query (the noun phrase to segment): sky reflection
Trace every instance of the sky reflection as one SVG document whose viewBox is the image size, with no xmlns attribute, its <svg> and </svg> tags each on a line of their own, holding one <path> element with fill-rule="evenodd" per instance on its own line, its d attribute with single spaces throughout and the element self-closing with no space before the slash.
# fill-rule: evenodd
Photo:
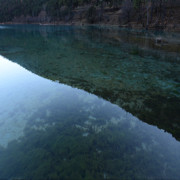
<svg viewBox="0 0 180 180">
<path fill-rule="evenodd" d="M 2 56 L 0 56 L 0 101 L 0 124 L 1 122 L 0 130 L 0 134 L 1 138 L 0 143 L 1 145 L 6 146 L 8 142 L 19 137 L 23 135 L 23 131 L 26 125 L 28 119 L 43 106 L 47 105 L 49 103 L 55 98 L 62 100 L 61 106 L 70 103 L 72 104 L 78 95 L 80 101 L 87 103 L 93 102 L 97 106 L 102 103 L 103 100 L 106 105 L 108 103 L 110 107 L 110 111 L 119 111 L 122 116 L 126 115 L 126 120 L 130 119 L 137 123 L 143 124 L 143 126 L 147 126 L 149 131 L 152 131 L 162 136 L 168 137 L 169 141 L 175 141 L 170 134 L 164 132 L 153 126 L 150 126 L 140 121 L 135 117 L 121 108 L 106 101 L 98 98 L 97 96 L 87 93 L 85 91 L 74 88 L 45 79 L 34 74 L 28 71 L 17 64 L 12 62 L 8 60 Z"/>
<path fill-rule="evenodd" d="M 108 157 L 116 156 L 113 165 L 116 167 L 111 170 L 114 177 L 120 177 L 118 167 L 124 162 L 123 167 L 132 167 L 136 170 L 136 166 L 146 166 L 150 165 L 143 170 L 144 167 L 137 168 L 143 178 L 143 173 L 153 177 L 160 173 L 160 177 L 176 177 L 180 177 L 179 171 L 180 163 L 180 143 L 168 133 L 161 130 L 154 126 L 146 124 L 120 107 L 87 92 L 56 82 L 51 81 L 36 75 L 28 71 L 17 64 L 13 63 L 0 55 L 0 145 L 3 150 L 2 158 L 0 153 L 0 172 L 4 174 L 2 178 L 6 177 L 10 178 L 17 177 L 16 174 L 22 168 L 21 166 L 9 176 L 5 167 L 12 166 L 16 166 L 17 160 L 22 159 L 22 161 L 27 163 L 26 168 L 29 164 L 29 156 L 21 154 L 25 150 L 31 154 L 32 162 L 37 165 L 41 156 L 36 157 L 36 153 L 38 154 L 39 148 L 50 153 L 45 147 L 55 141 L 51 148 L 62 145 L 56 142 L 60 134 L 64 131 L 60 140 L 66 143 L 66 139 L 70 138 L 72 142 L 77 143 L 73 150 L 70 143 L 70 153 L 76 152 L 76 147 L 80 147 L 80 152 L 84 152 L 89 145 L 98 155 L 97 157 L 104 157 L 100 154 L 106 153 L 103 160 L 108 165 L 114 160 Z M 91 144 L 91 137 L 95 137 L 97 144 Z M 85 138 L 86 144 L 79 144 L 79 142 Z M 36 172 L 36 169 L 30 169 L 42 177 L 40 172 Z M 76 159 L 78 154 L 75 153 L 71 160 Z M 66 148 L 63 150 L 64 145 L 59 149 L 66 152 Z M 26 176 L 23 177 L 31 177 L 25 170 Z M 58 164 L 59 167 L 64 167 L 64 164 Z M 34 140 L 38 142 L 34 148 Z M 8 158 L 13 159 L 13 161 L 9 163 Z M 22 157 L 16 156 L 16 154 L 20 153 Z M 46 167 L 41 172 L 47 172 Z M 23 146 L 27 141 L 28 147 Z M 78 131 L 78 135 L 72 134 Z M 53 148 L 53 154 L 57 153 Z M 47 139 L 52 136 L 54 139 Z M 89 153 L 88 156 L 83 158 L 88 159 Z M 51 168 L 49 171 L 55 170 Z M 62 129 L 59 132 L 58 128 Z M 109 167 L 105 170 L 108 171 Z M 37 158 L 33 159 L 34 156 Z"/>
</svg>

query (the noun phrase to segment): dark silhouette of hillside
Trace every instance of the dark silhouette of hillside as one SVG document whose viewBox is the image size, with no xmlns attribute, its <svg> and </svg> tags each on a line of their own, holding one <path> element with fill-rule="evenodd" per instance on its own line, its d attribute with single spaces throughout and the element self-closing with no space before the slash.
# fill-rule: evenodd
<svg viewBox="0 0 180 180">
<path fill-rule="evenodd" d="M 5 0 L 0 0 L 0 23 L 37 23 L 48 24 L 46 23 L 59 24 L 83 25 L 86 24 L 99 24 L 118 25 L 124 27 L 140 28 L 149 29 L 162 29 L 176 31 L 180 31 L 180 1 L 176 0 L 112 0 L 64 0 L 16 0 L 18 1 L 11 0 L 3 1 Z"/>
</svg>

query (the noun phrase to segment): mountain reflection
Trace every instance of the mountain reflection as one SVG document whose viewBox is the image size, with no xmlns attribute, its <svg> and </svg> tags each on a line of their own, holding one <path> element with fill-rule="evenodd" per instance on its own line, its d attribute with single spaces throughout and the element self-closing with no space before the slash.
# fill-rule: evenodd
<svg viewBox="0 0 180 180">
<path fill-rule="evenodd" d="M 49 26 L 40 27 L 38 26 L 19 26 L 15 27 L 7 26 L 7 29 L 1 29 L 0 34 L 1 39 L 0 48 L 0 53 L 11 60 L 17 63 L 36 74 L 52 80 L 57 80 L 62 83 L 79 88 L 103 98 L 121 107 L 143 121 L 154 125 L 171 133 L 176 139 L 180 140 L 180 125 L 179 121 L 180 101 L 180 93 L 179 88 L 180 78 L 179 51 L 179 46 L 175 36 L 171 36 L 168 45 L 154 47 L 152 38 L 158 36 L 152 33 L 149 35 L 127 31 L 112 31 L 95 28 L 87 28 L 60 26 L 61 27 Z M 160 35 L 167 39 L 165 35 Z M 146 44 L 146 48 L 141 47 Z"/>
<path fill-rule="evenodd" d="M 155 177 L 174 179 L 179 179 L 180 175 L 180 143 L 173 138 L 170 134 L 153 126 L 144 123 L 134 116 L 118 106 L 113 104 L 85 91 L 45 79 L 30 72 L 16 64 L 11 62 L 0 55 L 0 125 L 0 178 L 5 178 L 10 179 L 14 178 L 37 179 L 43 178 L 68 179 L 74 179 L 75 174 L 78 178 L 101 179 L 105 177 L 116 179 L 119 178 L 157 178 Z"/>
</svg>

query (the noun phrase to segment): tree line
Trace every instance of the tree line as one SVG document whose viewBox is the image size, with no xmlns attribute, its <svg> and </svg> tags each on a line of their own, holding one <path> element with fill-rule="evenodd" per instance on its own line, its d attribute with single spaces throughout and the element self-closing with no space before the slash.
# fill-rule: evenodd
<svg viewBox="0 0 180 180">
<path fill-rule="evenodd" d="M 88 6 L 87 13 L 87 20 L 93 23 L 93 19 L 95 15 L 97 10 L 99 11 L 99 17 L 100 21 L 103 18 L 103 14 L 106 8 L 118 9 L 122 9 L 122 17 L 124 22 L 127 23 L 131 21 L 133 14 L 136 14 L 136 18 L 137 22 L 141 22 L 144 26 L 148 27 L 154 20 L 154 23 L 158 23 L 158 21 L 165 23 L 164 19 L 167 15 L 167 7 L 173 7 L 179 0 L 0 0 L 0 22 L 4 22 L 11 21 L 16 17 L 24 16 L 37 17 L 42 11 L 46 12 L 46 15 L 50 18 L 49 21 L 57 20 L 57 21 L 62 19 L 66 16 L 69 21 L 73 16 L 73 10 L 78 7 Z M 156 19 L 152 20 L 155 15 Z"/>
</svg>

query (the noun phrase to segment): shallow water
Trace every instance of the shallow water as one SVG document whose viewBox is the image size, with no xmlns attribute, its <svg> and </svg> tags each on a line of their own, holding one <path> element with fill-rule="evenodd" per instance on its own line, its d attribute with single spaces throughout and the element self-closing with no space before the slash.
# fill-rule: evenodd
<svg viewBox="0 0 180 180">
<path fill-rule="evenodd" d="M 150 33 L 125 30 L 94 27 L 84 27 L 19 25 L 17 26 L 1 26 L 0 31 L 0 135 L 0 178 L 51 179 L 146 179 L 150 178 L 173 179 L 180 179 L 180 78 L 180 49 L 179 34 Z M 161 44 L 157 44 L 155 40 L 160 37 L 164 40 Z"/>
</svg>

